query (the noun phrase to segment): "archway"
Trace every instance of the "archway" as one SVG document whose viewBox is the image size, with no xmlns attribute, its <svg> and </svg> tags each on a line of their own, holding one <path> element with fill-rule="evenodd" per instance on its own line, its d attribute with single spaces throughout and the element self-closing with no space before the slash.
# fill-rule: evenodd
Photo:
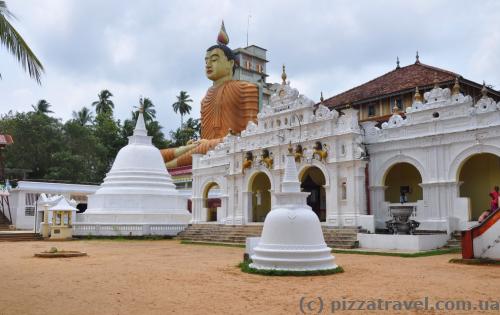
<svg viewBox="0 0 500 315">
<path fill-rule="evenodd" d="M 385 191 L 385 201 L 391 203 L 400 203 L 402 200 L 401 196 L 404 194 L 405 198 L 404 202 L 416 202 L 423 199 L 423 195 L 422 188 L 418 185 L 422 183 L 422 176 L 416 167 L 409 163 L 403 162 L 392 165 L 386 173 L 384 180 L 384 184 L 387 188 Z"/>
<path fill-rule="evenodd" d="M 326 222 L 326 194 L 324 186 L 325 186 L 325 177 L 322 171 L 316 166 L 312 166 L 307 168 L 300 176 L 301 186 L 302 191 L 311 193 L 307 198 L 307 203 L 317 215 L 321 222 Z"/>
<path fill-rule="evenodd" d="M 249 185 L 249 189 L 252 194 L 251 200 L 252 218 L 252 222 L 264 222 L 265 218 L 267 214 L 271 209 L 271 195 L 270 191 L 271 187 L 271 182 L 268 176 L 263 172 L 259 172 L 254 175 L 250 181 Z"/>
<path fill-rule="evenodd" d="M 470 219 L 476 221 L 483 211 L 490 208 L 490 199 L 489 194 L 493 189 L 494 186 L 500 186 L 500 157 L 490 153 L 481 153 L 470 156 L 462 165 L 459 169 L 458 179 L 462 183 L 460 187 L 460 197 L 466 197 L 470 199 L 469 207 Z"/>
<path fill-rule="evenodd" d="M 205 186 L 203 193 L 203 206 L 207 209 L 206 220 L 208 222 L 217 222 L 217 208 L 221 206 L 221 201 L 218 197 L 220 188 L 218 184 L 213 181 Z"/>
</svg>

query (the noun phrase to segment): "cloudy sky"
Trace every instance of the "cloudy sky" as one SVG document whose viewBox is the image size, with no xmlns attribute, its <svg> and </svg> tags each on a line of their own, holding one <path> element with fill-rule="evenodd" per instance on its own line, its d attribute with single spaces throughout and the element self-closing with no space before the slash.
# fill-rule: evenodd
<svg viewBox="0 0 500 315">
<path fill-rule="evenodd" d="M 280 82 L 281 64 L 286 64 L 290 83 L 316 102 L 322 92 L 329 97 L 392 70 L 398 55 L 403 66 L 414 62 L 416 49 L 420 54 L 421 62 L 456 72 L 476 82 L 485 81 L 500 90 L 500 1 L 318 1 L 273 0 L 235 1 L 224 0 L 136 1 L 114 0 L 7 0 L 7 5 L 18 18 L 12 22 L 40 59 L 46 69 L 41 86 L 29 78 L 4 47 L 0 47 L 0 114 L 9 111 L 27 111 L 41 98 L 52 104 L 53 115 L 64 120 L 71 118 L 71 113 L 91 104 L 101 89 L 108 89 L 114 94 L 115 114 L 120 119 L 128 118 L 140 95 L 151 98 L 157 109 L 159 121 L 167 131 L 178 127 L 181 119 L 173 113 L 172 106 L 180 90 L 188 91 L 194 101 L 192 116 L 199 117 L 200 101 L 211 82 L 203 75 L 205 49 L 214 44 L 222 19 L 224 19 L 232 49 L 246 45 L 247 24 L 249 15 L 249 42 L 268 49 L 268 82 Z"/>
</svg>

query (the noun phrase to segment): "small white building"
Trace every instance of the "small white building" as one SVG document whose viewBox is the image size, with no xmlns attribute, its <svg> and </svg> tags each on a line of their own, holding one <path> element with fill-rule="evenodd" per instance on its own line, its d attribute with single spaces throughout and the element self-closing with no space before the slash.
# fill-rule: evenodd
<svg viewBox="0 0 500 315">
<path fill-rule="evenodd" d="M 34 230 L 39 231 L 39 226 L 43 219 L 43 214 L 38 211 L 36 204 L 40 194 L 44 193 L 48 195 L 62 195 L 69 200 L 76 200 L 78 209 L 86 209 L 88 195 L 92 194 L 100 187 L 96 185 L 68 184 L 43 182 L 19 181 L 17 187 L 10 190 L 10 194 L 9 198 L 12 217 L 12 223 L 16 229 L 23 230 Z"/>
</svg>

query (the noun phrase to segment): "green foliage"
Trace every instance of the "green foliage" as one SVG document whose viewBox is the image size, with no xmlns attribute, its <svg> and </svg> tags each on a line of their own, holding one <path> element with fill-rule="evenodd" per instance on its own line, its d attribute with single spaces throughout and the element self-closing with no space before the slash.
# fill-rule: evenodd
<svg viewBox="0 0 500 315">
<path fill-rule="evenodd" d="M 41 63 L 27 44 L 21 36 L 11 24 L 10 25 L 9 19 L 16 18 L 8 9 L 5 1 L 0 1 L 0 42 L 17 60 L 20 63 L 24 70 L 28 71 L 29 76 L 34 79 L 40 84 L 41 82 L 41 75 L 44 70 Z"/>
<path fill-rule="evenodd" d="M 110 99 L 113 95 L 109 90 L 105 89 L 98 94 L 98 100 L 93 102 L 91 106 L 95 106 L 97 115 L 104 114 L 112 115 L 114 107 L 114 103 Z"/>
<path fill-rule="evenodd" d="M 343 273 L 344 271 L 342 267 L 338 266 L 337 268 L 324 270 L 306 271 L 298 271 L 276 270 L 271 269 L 267 270 L 256 269 L 251 267 L 250 268 L 251 260 L 247 261 L 241 262 L 238 266 L 242 271 L 247 273 L 254 274 L 269 276 L 312 276 L 329 275 L 339 273 Z"/>
<path fill-rule="evenodd" d="M 43 100 L 39 100 L 36 106 L 32 105 L 32 107 L 35 113 L 45 115 L 49 113 L 53 113 L 54 112 L 48 109 L 52 106 L 47 102 L 48 101 L 41 99 Z"/>
</svg>

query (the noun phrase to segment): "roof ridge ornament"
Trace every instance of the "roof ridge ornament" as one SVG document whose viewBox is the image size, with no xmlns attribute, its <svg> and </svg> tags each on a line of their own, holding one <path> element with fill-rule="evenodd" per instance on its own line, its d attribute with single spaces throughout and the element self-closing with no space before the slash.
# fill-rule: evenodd
<svg viewBox="0 0 500 315">
<path fill-rule="evenodd" d="M 433 81 L 434 85 L 434 88 L 439 88 L 439 82 L 437 72 L 435 72 L 434 75 L 434 83 Z"/>
<path fill-rule="evenodd" d="M 400 67 L 399 55 L 398 57 L 397 55 L 396 65 L 396 69 L 399 69 Z"/>
<path fill-rule="evenodd" d="M 282 81 L 282 85 L 286 85 L 287 74 L 286 73 L 285 68 L 285 64 L 283 64 L 282 69 L 282 76 L 281 74 Z"/>
<path fill-rule="evenodd" d="M 419 56 L 418 49 L 416 52 L 416 59 L 415 64 L 420 64 Z"/>
<path fill-rule="evenodd" d="M 323 103 L 324 101 L 323 93 L 321 90 L 320 97 L 320 103 Z"/>
<path fill-rule="evenodd" d="M 454 85 L 452 89 L 452 95 L 456 95 L 460 94 L 460 86 L 458 77 L 458 75 L 455 79 Z"/>
<path fill-rule="evenodd" d="M 414 101 L 417 102 L 422 102 L 422 97 L 420 93 L 419 94 L 419 90 L 418 85 L 415 89 Z"/>
<path fill-rule="evenodd" d="M 483 85 L 481 91 L 483 97 L 487 97 L 487 93 L 488 93 L 486 85 L 484 79 L 483 81 Z"/>
</svg>

